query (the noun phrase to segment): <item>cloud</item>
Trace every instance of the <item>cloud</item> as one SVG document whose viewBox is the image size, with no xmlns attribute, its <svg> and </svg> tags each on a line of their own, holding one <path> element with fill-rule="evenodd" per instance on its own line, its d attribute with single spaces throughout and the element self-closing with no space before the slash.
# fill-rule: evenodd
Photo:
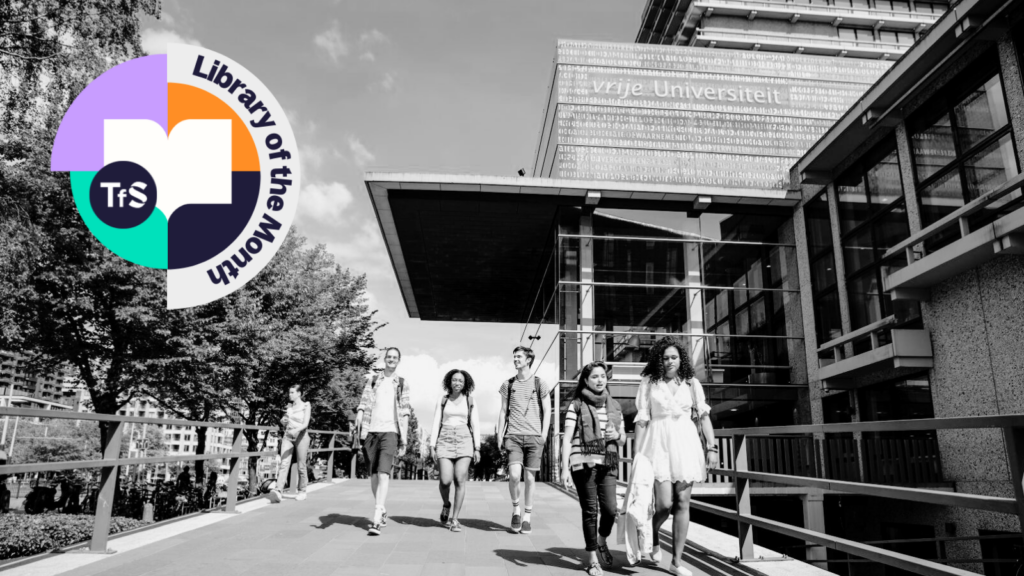
<svg viewBox="0 0 1024 576">
<path fill-rule="evenodd" d="M 356 138 L 351 135 L 348 139 L 349 148 L 352 154 L 352 159 L 355 164 L 361 168 L 374 161 L 376 157 Z"/>
<path fill-rule="evenodd" d="M 345 185 L 338 182 L 323 183 L 318 181 L 304 186 L 301 192 L 297 218 L 301 221 L 317 221 L 337 225 L 343 217 L 345 209 L 353 202 L 353 194 Z"/>
<path fill-rule="evenodd" d="M 359 44 L 364 47 L 378 44 L 382 44 L 390 42 L 390 39 L 384 34 L 375 28 L 369 31 L 361 34 L 359 40 Z"/>
<path fill-rule="evenodd" d="M 365 61 L 372 62 L 376 60 L 375 56 L 371 51 L 367 51 L 362 53 L 359 57 L 360 60 Z"/>
<path fill-rule="evenodd" d="M 314 44 L 325 52 L 332 60 L 337 65 L 349 52 L 348 44 L 344 41 L 337 22 L 334 22 L 331 28 L 322 32 L 314 37 Z"/>
<path fill-rule="evenodd" d="M 384 77 L 378 85 L 386 92 L 391 92 L 395 89 L 396 78 L 394 74 L 388 72 L 384 74 Z"/>
<path fill-rule="evenodd" d="M 474 399 L 474 410 L 478 410 L 482 435 L 494 434 L 501 403 L 498 391 L 502 382 L 515 375 L 510 358 L 499 356 L 452 360 L 440 362 L 428 354 L 408 354 L 402 359 L 398 372 L 409 384 L 410 400 L 420 425 L 430 434 L 436 402 L 442 393 L 441 381 L 448 371 L 455 368 L 466 370 L 473 378 L 475 384 Z M 536 372 L 549 385 L 557 381 L 557 364 L 549 358 Z"/>
<path fill-rule="evenodd" d="M 183 36 L 173 31 L 165 29 L 146 28 L 141 32 L 141 43 L 144 50 L 149 54 L 166 54 L 168 44 L 186 44 L 200 46 L 202 45 L 197 39 Z"/>
</svg>

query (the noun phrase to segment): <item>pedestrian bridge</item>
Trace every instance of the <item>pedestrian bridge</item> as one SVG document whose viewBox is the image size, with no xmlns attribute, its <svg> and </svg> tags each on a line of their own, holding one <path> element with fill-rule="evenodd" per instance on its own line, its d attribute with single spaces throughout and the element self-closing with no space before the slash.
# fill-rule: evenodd
<svg viewBox="0 0 1024 576">
<path fill-rule="evenodd" d="M 584 542 L 578 501 L 553 486 L 538 483 L 533 516 L 533 532 L 527 536 L 508 532 L 511 509 L 506 483 L 470 482 L 461 519 L 462 533 L 449 533 L 439 524 L 440 502 L 436 481 L 393 481 L 389 490 L 388 507 L 389 522 L 379 537 L 366 535 L 373 506 L 367 479 L 312 484 L 306 501 L 287 499 L 279 505 L 262 500 L 239 504 L 237 514 L 203 513 L 108 540 L 113 554 L 70 553 L 45 555 L 36 561 L 0 568 L 2 576 L 54 575 L 153 576 L 174 575 L 221 576 L 237 574 L 281 576 L 295 574 L 329 576 L 396 575 L 400 576 L 467 575 L 471 576 L 581 574 Z M 794 560 L 733 565 L 705 549 L 687 547 L 687 562 L 695 575 L 763 575 L 827 573 Z M 624 566 L 627 556 L 613 535 L 609 540 L 617 565 L 605 572 L 611 574 L 667 573 L 671 548 L 663 549 L 662 571 L 649 562 L 633 568 Z M 703 539 L 704 529 L 694 525 L 695 536 Z M 733 537 L 730 546 L 735 556 L 736 541 Z"/>
</svg>

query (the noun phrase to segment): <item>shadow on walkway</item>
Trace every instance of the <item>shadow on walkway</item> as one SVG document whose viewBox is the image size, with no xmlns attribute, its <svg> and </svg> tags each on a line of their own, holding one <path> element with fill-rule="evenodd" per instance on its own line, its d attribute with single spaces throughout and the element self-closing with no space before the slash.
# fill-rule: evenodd
<svg viewBox="0 0 1024 576">
<path fill-rule="evenodd" d="M 572 548 L 557 547 L 536 553 L 529 553 L 522 550 L 509 550 L 501 549 L 495 550 L 495 554 L 506 561 L 524 567 L 534 565 L 574 570 L 582 570 L 586 554 L 584 550 Z M 659 568 L 649 564 L 633 567 L 626 566 L 626 554 L 613 552 L 615 559 L 615 564 L 612 568 L 602 567 L 605 573 L 628 575 L 636 574 L 639 568 L 659 570 Z"/>
<path fill-rule="evenodd" d="M 310 525 L 314 528 L 323 530 L 333 525 L 338 524 L 353 526 L 362 530 L 367 530 L 370 526 L 370 520 L 364 517 L 357 517 L 339 514 L 331 514 L 319 517 L 321 525 L 317 526 Z"/>
<path fill-rule="evenodd" d="M 440 527 L 442 526 L 439 521 L 431 519 L 415 517 L 401 516 L 388 516 L 388 521 L 393 521 L 399 524 L 416 526 L 419 527 Z"/>
<path fill-rule="evenodd" d="M 466 518 L 460 518 L 459 521 L 462 525 L 464 527 L 487 532 L 510 532 L 509 528 L 506 526 L 498 524 L 489 520 Z"/>
</svg>

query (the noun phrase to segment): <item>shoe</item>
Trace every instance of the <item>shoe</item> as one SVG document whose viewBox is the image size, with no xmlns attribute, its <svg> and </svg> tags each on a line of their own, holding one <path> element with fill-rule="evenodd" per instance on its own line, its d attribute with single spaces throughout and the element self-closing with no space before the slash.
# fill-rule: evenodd
<svg viewBox="0 0 1024 576">
<path fill-rule="evenodd" d="M 381 518 L 380 525 L 381 528 L 386 527 L 387 523 L 387 514 L 386 509 L 382 514 Z"/>
<path fill-rule="evenodd" d="M 522 529 L 522 525 L 521 518 L 519 514 L 514 514 L 512 518 L 511 523 L 510 530 L 514 533 L 520 533 Z"/>
<path fill-rule="evenodd" d="M 447 526 L 451 507 L 450 505 L 447 505 L 442 508 L 442 511 L 440 517 L 440 522 Z"/>
<path fill-rule="evenodd" d="M 304 491 L 300 491 L 295 497 L 296 500 L 301 501 L 305 500 L 307 497 L 307 493 Z"/>
<path fill-rule="evenodd" d="M 688 569 L 680 565 L 676 565 L 673 563 L 670 568 L 672 573 L 678 576 L 693 576 L 693 573 Z"/>
<path fill-rule="evenodd" d="M 603 576 L 603 571 L 599 563 L 596 562 L 589 565 L 584 568 L 585 571 L 588 576 Z"/>
<path fill-rule="evenodd" d="M 449 530 L 452 532 L 461 532 L 461 526 L 458 520 L 453 520 L 449 525 Z"/>
<path fill-rule="evenodd" d="M 273 503 L 280 503 L 282 500 L 282 493 L 276 489 L 271 489 L 267 494 L 268 499 Z"/>
<path fill-rule="evenodd" d="M 532 527 L 530 521 L 523 521 L 521 526 L 521 530 L 520 533 L 523 534 L 528 534 L 532 532 Z"/>
<path fill-rule="evenodd" d="M 380 535 L 381 531 L 381 527 L 380 523 L 370 525 L 368 530 L 368 534 L 375 536 Z"/>
<path fill-rule="evenodd" d="M 659 543 L 653 545 L 652 553 L 649 558 L 656 564 L 660 564 L 662 557 L 662 551 Z"/>
</svg>

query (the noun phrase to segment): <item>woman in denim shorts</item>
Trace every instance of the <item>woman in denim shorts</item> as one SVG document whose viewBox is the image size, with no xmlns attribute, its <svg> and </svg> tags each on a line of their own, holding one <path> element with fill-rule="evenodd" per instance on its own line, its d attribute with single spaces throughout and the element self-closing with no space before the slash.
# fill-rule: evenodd
<svg viewBox="0 0 1024 576">
<path fill-rule="evenodd" d="M 473 379 L 466 371 L 455 369 L 448 372 L 443 381 L 445 392 L 439 399 L 436 406 L 430 445 L 431 456 L 438 464 L 440 472 L 439 489 L 443 502 L 440 520 L 452 532 L 462 531 L 458 519 L 463 504 L 470 463 L 479 461 L 480 453 L 479 422 L 471 394 L 474 388 Z M 453 479 L 455 484 L 454 507 L 450 496 Z"/>
</svg>

